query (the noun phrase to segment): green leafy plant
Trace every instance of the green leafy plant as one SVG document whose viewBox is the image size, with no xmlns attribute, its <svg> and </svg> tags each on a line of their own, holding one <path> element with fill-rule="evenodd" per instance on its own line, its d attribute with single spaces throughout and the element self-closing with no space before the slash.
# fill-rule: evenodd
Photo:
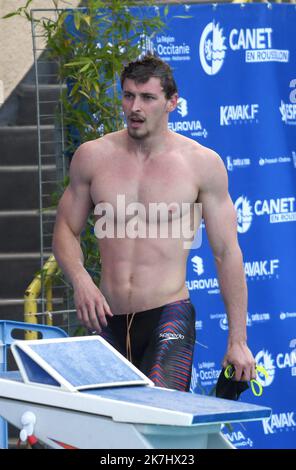
<svg viewBox="0 0 296 470">
<path fill-rule="evenodd" d="M 164 29 L 165 24 L 159 13 L 159 9 L 154 7 L 154 1 L 144 0 L 141 3 L 129 0 L 89 0 L 83 1 L 78 9 L 61 8 L 72 4 L 53 0 L 54 17 L 37 19 L 30 9 L 34 7 L 34 0 L 28 0 L 25 4 L 5 17 L 19 15 L 35 23 L 47 43 L 46 58 L 58 63 L 59 82 L 68 84 L 62 91 L 61 102 L 61 111 L 57 109 L 57 122 L 64 130 L 64 157 L 70 159 L 79 144 L 99 137 L 107 133 L 121 129 L 124 125 L 118 82 L 123 65 L 137 58 L 142 51 L 145 41 Z M 87 268 L 97 284 L 100 276 L 98 245 L 93 233 L 94 217 L 90 216 L 85 230 L 81 238 L 81 242 Z M 61 195 L 68 182 L 67 177 L 62 186 L 52 194 L 52 205 L 56 206 Z M 151 7 L 149 16 L 144 14 L 146 7 Z M 163 9 L 165 18 L 168 12 L 167 7 Z"/>
</svg>

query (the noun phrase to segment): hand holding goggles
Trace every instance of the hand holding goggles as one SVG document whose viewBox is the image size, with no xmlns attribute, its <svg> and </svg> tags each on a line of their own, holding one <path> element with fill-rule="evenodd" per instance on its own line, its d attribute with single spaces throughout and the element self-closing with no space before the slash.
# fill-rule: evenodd
<svg viewBox="0 0 296 470">
<path fill-rule="evenodd" d="M 258 397 L 262 395 L 263 391 L 263 387 L 261 383 L 257 380 L 255 379 L 251 379 L 250 382 L 251 388 L 254 395 Z M 234 365 L 230 364 L 225 368 L 224 375 L 226 379 L 231 379 L 235 376 L 235 370 Z M 256 365 L 256 371 L 261 373 L 267 378 L 269 377 L 268 373 L 264 367 L 260 365 Z"/>
</svg>

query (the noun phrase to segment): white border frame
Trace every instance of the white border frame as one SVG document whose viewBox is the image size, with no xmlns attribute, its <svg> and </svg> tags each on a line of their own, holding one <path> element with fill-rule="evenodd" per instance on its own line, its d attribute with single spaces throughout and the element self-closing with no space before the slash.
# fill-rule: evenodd
<svg viewBox="0 0 296 470">
<path fill-rule="evenodd" d="M 11 349 L 20 371 L 22 377 L 25 383 L 32 384 L 42 387 L 48 387 L 57 389 L 57 386 L 30 381 L 18 351 L 18 348 L 26 354 L 43 369 L 55 380 L 60 384 L 60 389 L 75 392 L 83 390 L 98 388 L 117 387 L 122 386 L 143 385 L 154 386 L 154 383 L 139 370 L 114 348 L 103 338 L 98 335 L 94 335 L 90 336 L 57 338 L 40 340 L 17 340 L 11 345 Z M 133 371 L 139 376 L 139 380 L 135 380 L 116 382 L 94 384 L 75 387 L 68 381 L 31 348 L 31 345 L 77 342 L 78 341 L 99 341 L 115 355 Z"/>
</svg>

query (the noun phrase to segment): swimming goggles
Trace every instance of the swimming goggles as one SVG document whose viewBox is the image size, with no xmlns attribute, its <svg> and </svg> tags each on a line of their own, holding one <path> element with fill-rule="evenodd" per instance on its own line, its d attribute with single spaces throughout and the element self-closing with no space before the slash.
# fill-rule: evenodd
<svg viewBox="0 0 296 470">
<path fill-rule="evenodd" d="M 257 380 L 255 379 L 251 379 L 250 382 L 251 388 L 254 395 L 258 397 L 262 395 L 263 391 L 263 387 L 261 383 Z M 226 379 L 231 379 L 234 377 L 235 373 L 235 369 L 233 365 L 229 364 L 225 369 L 224 374 Z M 264 367 L 260 365 L 256 365 L 256 372 L 262 373 L 265 377 L 266 378 L 270 377 L 268 373 Z"/>
</svg>

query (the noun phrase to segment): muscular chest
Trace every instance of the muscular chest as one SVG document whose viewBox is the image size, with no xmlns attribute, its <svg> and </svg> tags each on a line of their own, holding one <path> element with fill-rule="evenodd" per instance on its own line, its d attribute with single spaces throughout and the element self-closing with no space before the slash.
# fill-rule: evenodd
<svg viewBox="0 0 296 470">
<path fill-rule="evenodd" d="M 119 195 L 124 197 L 127 203 L 139 203 L 147 206 L 149 203 L 162 202 L 169 204 L 173 202 L 181 203 L 184 202 L 195 202 L 198 192 L 198 184 L 189 167 L 181 163 L 175 162 L 171 165 L 166 161 L 158 163 L 152 163 L 144 165 L 133 165 L 129 162 L 120 161 L 122 162 L 112 162 L 108 168 L 103 168 L 94 175 L 91 185 L 91 197 L 95 205 L 102 201 L 115 205 Z"/>
</svg>

